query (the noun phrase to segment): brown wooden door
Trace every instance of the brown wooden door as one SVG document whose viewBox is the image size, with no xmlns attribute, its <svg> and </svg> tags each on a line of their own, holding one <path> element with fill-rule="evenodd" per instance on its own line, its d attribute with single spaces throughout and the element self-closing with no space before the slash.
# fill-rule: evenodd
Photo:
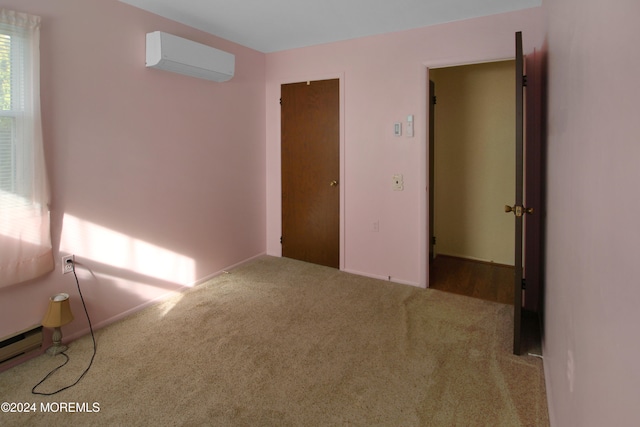
<svg viewBox="0 0 640 427">
<path fill-rule="evenodd" d="M 429 201 L 429 233 L 428 237 L 429 253 L 429 261 L 427 265 L 432 262 L 435 256 L 435 246 L 436 242 L 434 220 L 435 186 L 435 107 L 436 103 L 435 84 L 432 80 L 429 80 L 429 98 L 428 102 L 429 108 L 429 139 L 428 143 L 429 169 L 428 183 Z"/>
<path fill-rule="evenodd" d="M 339 164 L 339 79 L 286 84 L 281 86 L 281 147 L 282 179 L 282 256 L 331 267 L 339 268 L 339 203 L 340 199 Z"/>
<path fill-rule="evenodd" d="M 514 310 L 513 353 L 519 355 L 522 351 L 523 313 L 522 309 L 523 301 L 523 272 L 525 251 L 523 245 L 524 215 L 533 211 L 532 209 L 524 206 L 524 89 L 526 78 L 524 72 L 524 62 L 521 32 L 517 32 L 515 36 L 516 64 L 516 73 L 515 77 L 516 85 L 516 164 L 515 203 L 513 207 L 506 206 L 505 211 L 514 213 L 515 221 L 515 239 Z"/>
<path fill-rule="evenodd" d="M 544 146 L 541 136 L 541 80 L 542 68 L 534 53 L 526 62 L 531 68 L 525 66 L 525 60 L 523 53 L 521 32 L 516 32 L 516 195 L 515 206 L 506 209 L 514 212 L 516 222 L 514 297 L 514 354 L 522 354 L 530 350 L 540 351 L 541 334 L 540 309 L 542 288 L 541 283 L 542 264 L 543 194 Z"/>
</svg>

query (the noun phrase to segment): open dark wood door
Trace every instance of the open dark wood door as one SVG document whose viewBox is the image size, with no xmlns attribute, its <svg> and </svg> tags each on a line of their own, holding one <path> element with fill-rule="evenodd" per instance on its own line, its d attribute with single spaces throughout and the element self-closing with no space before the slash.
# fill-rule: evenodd
<svg viewBox="0 0 640 427">
<path fill-rule="evenodd" d="M 435 107 L 436 103 L 435 84 L 432 80 L 429 80 L 429 98 L 428 102 L 429 108 L 428 116 L 429 124 L 429 138 L 428 142 L 429 170 L 428 184 L 429 200 L 429 228 L 428 232 L 429 258 L 427 265 L 432 262 L 435 256 L 435 246 L 436 242 L 435 233 L 434 213 L 435 207 L 435 191 L 434 187 L 435 183 Z"/>
<path fill-rule="evenodd" d="M 340 200 L 339 171 L 339 79 L 325 80 L 281 85 L 281 139 L 282 183 L 282 256 L 331 267 L 339 268 L 339 206 Z"/>
<path fill-rule="evenodd" d="M 524 263 L 523 232 L 524 215 L 533 213 L 533 209 L 524 207 L 524 89 L 526 78 L 524 74 L 524 63 L 521 32 L 516 32 L 516 39 L 516 124 L 516 165 L 515 204 L 511 206 L 505 206 L 505 212 L 513 212 L 515 219 L 515 252 L 514 263 L 515 267 L 514 282 L 514 313 L 513 354 L 521 355 L 522 339 L 522 305 L 523 269 Z"/>
</svg>

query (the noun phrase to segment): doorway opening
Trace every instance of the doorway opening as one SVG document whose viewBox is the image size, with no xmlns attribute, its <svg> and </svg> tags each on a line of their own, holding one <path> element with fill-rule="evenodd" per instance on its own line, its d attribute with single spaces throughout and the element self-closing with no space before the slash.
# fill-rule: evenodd
<svg viewBox="0 0 640 427">
<path fill-rule="evenodd" d="M 429 284 L 431 288 L 513 305 L 514 241 L 513 218 L 504 214 L 504 206 L 512 200 L 515 177 L 515 149 L 513 141 L 515 131 L 514 90 L 515 60 L 493 62 L 429 69 L 430 101 L 435 103 L 432 123 L 433 135 L 430 139 L 430 170 L 434 172 L 429 186 L 430 216 L 433 220 L 430 233 Z"/>
</svg>

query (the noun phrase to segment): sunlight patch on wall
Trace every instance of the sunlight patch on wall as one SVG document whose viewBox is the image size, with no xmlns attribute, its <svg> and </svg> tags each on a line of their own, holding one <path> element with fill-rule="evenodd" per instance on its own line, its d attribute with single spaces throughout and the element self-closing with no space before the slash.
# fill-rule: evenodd
<svg viewBox="0 0 640 427">
<path fill-rule="evenodd" d="M 65 213 L 63 221 L 63 227 L 60 246 L 61 251 L 74 254 L 81 257 L 110 266 L 130 271 L 139 274 L 186 286 L 193 286 L 195 281 L 195 261 L 191 258 L 175 252 L 76 217 Z"/>
</svg>

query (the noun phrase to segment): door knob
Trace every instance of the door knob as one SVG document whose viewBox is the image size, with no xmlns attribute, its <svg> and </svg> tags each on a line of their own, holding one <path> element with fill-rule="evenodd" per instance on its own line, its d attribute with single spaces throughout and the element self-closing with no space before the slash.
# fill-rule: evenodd
<svg viewBox="0 0 640 427">
<path fill-rule="evenodd" d="M 338 182 L 335 180 L 334 180 L 330 182 L 330 186 L 334 187 L 338 185 Z"/>
<path fill-rule="evenodd" d="M 512 207 L 508 205 L 505 205 L 504 209 L 506 213 L 513 212 L 517 217 L 521 217 L 525 214 L 533 214 L 534 210 L 533 208 L 526 208 L 522 206 L 516 205 Z"/>
</svg>

